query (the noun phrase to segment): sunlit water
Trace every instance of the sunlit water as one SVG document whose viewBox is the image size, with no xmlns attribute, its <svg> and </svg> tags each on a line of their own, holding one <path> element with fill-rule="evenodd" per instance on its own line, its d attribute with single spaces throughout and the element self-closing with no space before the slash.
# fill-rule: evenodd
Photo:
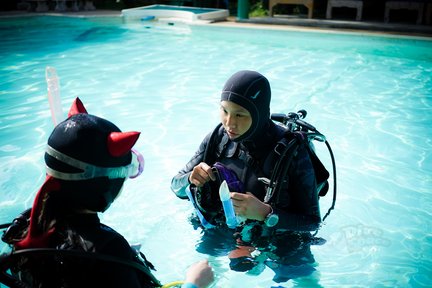
<svg viewBox="0 0 432 288">
<path fill-rule="evenodd" d="M 102 217 L 104 222 L 123 234 L 132 243 L 142 243 L 142 250 L 157 268 L 156 275 L 163 283 L 183 279 L 185 270 L 193 261 L 208 258 L 216 273 L 215 287 L 343 287 L 418 287 L 432 285 L 432 247 L 432 132 L 432 41 L 423 39 L 323 33 L 173 25 L 153 25 L 145 22 L 124 24 L 118 19 L 89 19 L 48 17 L 0 19 L 0 223 L 5 223 L 32 204 L 33 199 L 44 178 L 43 152 L 47 138 L 53 127 L 48 106 L 45 76 L 45 66 L 55 67 L 59 76 L 62 101 L 65 114 L 73 99 L 79 95 L 90 113 L 107 118 L 124 130 L 143 131 L 136 147 L 146 156 L 146 169 L 142 177 L 127 182 L 121 196 Z M 195 251 L 201 231 L 194 230 L 187 220 L 193 210 L 188 202 L 177 199 L 169 189 L 170 180 L 193 154 L 204 136 L 218 123 L 218 105 L 219 93 L 229 75 L 241 69 L 257 70 L 269 78 L 273 92 L 271 112 L 289 112 L 304 108 L 308 111 L 307 120 L 326 135 L 335 153 L 338 176 L 338 196 L 336 207 L 319 233 L 328 242 L 321 246 L 312 246 L 317 271 L 311 275 L 280 283 L 273 282 L 274 272 L 267 268 L 259 277 L 229 270 L 227 256 L 213 257 Z M 330 162 L 326 148 L 317 143 L 319 154 L 330 170 Z M 329 206 L 332 198 L 328 196 L 321 201 L 323 213 Z"/>
</svg>

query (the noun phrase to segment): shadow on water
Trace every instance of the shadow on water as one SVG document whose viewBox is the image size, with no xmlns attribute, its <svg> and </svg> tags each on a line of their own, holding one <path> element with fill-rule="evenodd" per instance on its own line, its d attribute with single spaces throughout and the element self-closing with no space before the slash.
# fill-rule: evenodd
<svg viewBox="0 0 432 288">
<path fill-rule="evenodd" d="M 106 41 L 107 38 L 119 37 L 120 35 L 121 34 L 125 32 L 124 30 L 118 28 L 112 27 L 93 27 L 91 28 L 86 30 L 74 38 L 74 41 L 83 42 L 87 42 Z"/>
</svg>

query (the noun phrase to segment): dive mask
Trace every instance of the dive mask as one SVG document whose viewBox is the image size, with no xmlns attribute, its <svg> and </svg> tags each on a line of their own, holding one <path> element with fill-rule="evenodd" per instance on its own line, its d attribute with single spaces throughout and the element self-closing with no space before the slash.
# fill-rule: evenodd
<svg viewBox="0 0 432 288">
<path fill-rule="evenodd" d="M 61 172 L 46 166 L 46 170 L 47 174 L 55 178 L 63 180 L 86 180 L 101 177 L 108 177 L 109 179 L 126 178 L 136 178 L 143 172 L 145 163 L 143 155 L 134 149 L 131 149 L 132 155 L 131 163 L 125 166 L 115 167 L 101 167 L 87 163 L 66 155 L 48 145 L 46 149 L 46 153 L 57 160 L 76 168 L 82 170 L 82 172 L 72 173 Z"/>
</svg>

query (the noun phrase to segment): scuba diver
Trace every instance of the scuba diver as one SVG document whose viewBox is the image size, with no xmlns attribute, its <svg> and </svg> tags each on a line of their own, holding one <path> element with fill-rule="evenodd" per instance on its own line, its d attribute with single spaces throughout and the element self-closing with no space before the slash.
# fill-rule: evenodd
<svg viewBox="0 0 432 288">
<path fill-rule="evenodd" d="M 119 128 L 107 120 L 88 114 L 80 99 L 76 98 L 69 112 L 67 119 L 56 126 L 49 138 L 45 153 L 46 179 L 36 196 L 32 207 L 17 217 L 2 236 L 2 240 L 12 246 L 12 253 L 0 257 L 0 282 L 10 287 L 162 287 L 161 283 L 152 274 L 153 266 L 138 249 L 131 247 L 123 236 L 111 228 L 101 223 L 97 212 L 105 212 L 119 195 L 126 179 L 138 177 L 144 170 L 144 157 L 133 148 L 140 134 L 139 132 L 121 132 Z M 183 287 L 204 288 L 213 281 L 213 272 L 207 261 L 196 262 L 187 272 Z"/>
<path fill-rule="evenodd" d="M 265 259 L 265 264 L 276 272 L 275 281 L 282 282 L 294 277 L 308 275 L 315 270 L 311 265 L 315 262 L 308 246 L 320 243 L 324 242 L 313 237 L 310 232 L 319 229 L 321 222 L 319 195 L 324 195 L 327 191 L 329 174 L 315 154 L 303 129 L 289 129 L 273 122 L 270 112 L 271 89 L 268 80 L 258 72 L 245 70 L 237 72 L 228 79 L 222 90 L 220 102 L 220 124 L 204 138 L 194 156 L 172 180 L 171 188 L 177 197 L 190 200 L 195 207 L 196 213 L 204 230 L 201 246 L 214 235 L 220 226 L 223 231 L 230 230 L 224 225 L 228 218 L 225 205 L 220 199 L 220 185 L 223 180 L 227 181 L 233 208 L 238 225 L 230 234 L 236 239 L 235 249 L 229 252 L 231 270 L 256 273 L 261 260 Z M 290 265 L 305 265 L 304 269 L 297 269 L 295 273 L 288 271 Z M 227 247 L 232 247 L 231 239 L 227 236 Z M 205 247 L 211 252 L 211 247 Z M 315 128 L 309 124 L 310 129 Z M 285 117 L 284 122 L 289 118 Z"/>
</svg>

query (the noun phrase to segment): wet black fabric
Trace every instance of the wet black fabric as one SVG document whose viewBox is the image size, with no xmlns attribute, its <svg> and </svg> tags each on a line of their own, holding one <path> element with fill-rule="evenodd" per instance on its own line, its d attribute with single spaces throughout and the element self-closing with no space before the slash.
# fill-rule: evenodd
<svg viewBox="0 0 432 288">
<path fill-rule="evenodd" d="M 271 91 L 269 82 L 264 76 L 257 72 L 245 70 L 236 73 L 229 78 L 223 88 L 221 95 L 221 101 L 231 101 L 239 105 L 248 110 L 252 118 L 252 124 L 249 130 L 244 134 L 238 137 L 233 141 L 240 142 L 245 140 L 256 141 L 263 131 L 270 118 L 270 109 Z"/>
<path fill-rule="evenodd" d="M 274 210 L 279 216 L 279 224 L 274 228 L 294 231 L 313 231 L 317 229 L 321 221 L 314 169 L 306 147 L 299 147 L 292 164 L 284 180 L 283 187 L 272 206 Z M 261 134 L 261 139 L 266 139 L 253 144 L 247 141 L 239 143 L 230 140 L 221 126 L 219 143 L 225 143 L 222 147 L 218 146 L 213 159 L 222 163 L 236 173 L 240 181 L 244 183 L 245 191 L 252 193 L 263 202 L 266 192 L 266 187 L 258 178 L 263 177 L 270 178 L 274 165 L 265 163 L 285 131 L 282 127 L 273 124 Z M 210 141 L 211 132 L 204 139 L 196 153 L 180 172 L 174 177 L 171 183 L 171 188 L 179 198 L 187 199 L 184 190 L 188 184 L 188 178 L 194 166 L 203 161 L 204 153 Z"/>
<path fill-rule="evenodd" d="M 97 287 L 152 287 L 142 273 L 124 265 L 111 262 L 106 262 L 94 259 L 76 257 L 72 258 L 49 255 L 37 255 L 23 258 L 23 262 L 15 268 L 14 272 L 20 271 L 20 278 L 31 287 Z M 125 238 L 111 228 L 101 223 L 97 214 L 79 214 L 65 219 L 56 226 L 56 249 L 75 250 L 112 256 L 125 261 L 131 261 L 143 265 L 137 254 L 130 246 Z"/>
<path fill-rule="evenodd" d="M 112 156 L 108 150 L 107 141 L 109 134 L 113 132 L 121 132 L 121 130 L 114 124 L 107 120 L 90 114 L 82 113 L 72 116 L 60 123 L 55 127 L 48 140 L 48 145 L 69 156 L 93 165 L 104 167 L 117 167 L 129 164 L 131 160 L 131 153 L 128 153 L 123 156 Z M 54 166 L 53 169 L 57 169 L 60 167 Z M 52 163 L 58 165 L 61 163 Z"/>
<path fill-rule="evenodd" d="M 130 152 L 118 157 L 112 156 L 108 150 L 107 139 L 111 132 L 121 132 L 119 128 L 108 120 L 92 115 L 84 113 L 80 113 L 72 116 L 57 125 L 51 134 L 48 140 L 48 145 L 66 155 L 81 161 L 94 165 L 102 167 L 118 167 L 130 164 L 132 155 Z M 124 182 L 124 179 L 109 179 L 106 177 L 99 177 L 91 179 L 78 181 L 62 181 L 62 195 L 58 196 L 65 209 L 69 207 L 76 208 L 83 208 L 101 212 L 106 211 L 119 193 Z M 73 167 L 45 153 L 45 161 L 47 166 L 53 169 L 61 172 L 72 173 L 82 172 L 81 170 Z"/>
</svg>

